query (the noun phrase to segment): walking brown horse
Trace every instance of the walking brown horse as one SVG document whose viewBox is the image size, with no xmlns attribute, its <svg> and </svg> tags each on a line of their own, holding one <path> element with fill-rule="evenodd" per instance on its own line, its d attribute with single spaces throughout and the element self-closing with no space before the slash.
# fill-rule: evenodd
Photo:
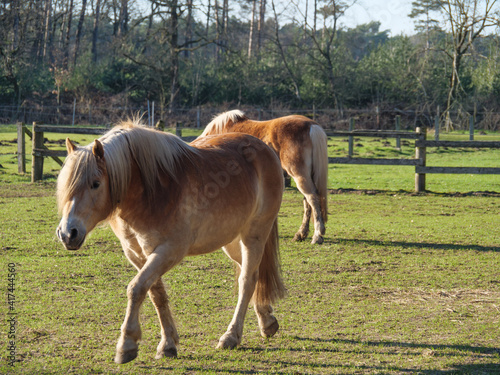
<svg viewBox="0 0 500 375">
<path fill-rule="evenodd" d="M 280 163 L 274 152 L 261 141 L 248 135 L 234 134 L 207 137 L 188 145 L 172 134 L 164 133 L 129 122 L 116 127 L 87 147 L 76 147 L 68 138 L 66 142 L 68 156 L 57 180 L 57 195 L 59 210 L 62 217 L 56 234 L 67 250 L 76 250 L 81 247 L 88 233 L 100 222 L 107 220 L 120 241 L 126 257 L 139 271 L 127 287 L 128 305 L 117 346 L 115 361 L 120 364 L 136 359 L 141 332 L 139 321 L 139 309 L 147 293 L 155 306 L 161 325 L 161 341 L 158 346 L 156 358 L 176 356 L 179 339 L 168 304 L 168 299 L 161 276 L 180 262 L 186 256 L 205 254 L 222 247 L 224 251 L 239 267 L 239 289 L 237 305 L 231 322 L 218 344 L 218 348 L 234 348 L 241 342 L 244 318 L 249 302 L 253 303 L 262 336 L 269 337 L 277 332 L 279 325 L 273 314 L 271 304 L 285 293 L 279 270 L 277 217 L 281 202 L 284 185 Z"/>
<path fill-rule="evenodd" d="M 231 132 L 239 132 L 249 134 L 261 139 L 276 152 L 280 159 L 282 167 L 294 180 L 299 190 L 304 196 L 304 214 L 301 226 L 295 235 L 294 240 L 302 241 L 307 237 L 309 230 L 309 222 L 312 214 L 315 228 L 311 243 L 323 244 L 327 217 L 327 178 L 328 170 L 327 137 L 323 129 L 313 121 L 305 116 L 295 115 L 282 117 L 267 121 L 256 121 L 248 119 L 241 110 L 233 110 L 219 115 L 207 125 L 201 137 L 213 134 L 221 134 Z"/>
</svg>

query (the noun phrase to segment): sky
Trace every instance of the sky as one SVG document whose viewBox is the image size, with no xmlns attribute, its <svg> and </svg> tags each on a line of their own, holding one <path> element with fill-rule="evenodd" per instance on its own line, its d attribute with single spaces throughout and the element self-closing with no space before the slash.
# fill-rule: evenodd
<svg viewBox="0 0 500 375">
<path fill-rule="evenodd" d="M 368 23 L 372 21 L 378 21 L 382 23 L 379 31 L 390 30 L 390 36 L 402 35 L 411 35 L 415 33 L 414 28 L 414 20 L 408 17 L 412 9 L 412 0 L 358 0 L 346 13 L 342 19 L 343 24 L 347 27 L 351 28 L 357 25 Z"/>
<path fill-rule="evenodd" d="M 355 3 L 346 13 L 341 19 L 341 24 L 348 28 L 352 28 L 358 25 L 368 23 L 372 21 L 377 21 L 381 22 L 381 26 L 380 31 L 390 30 L 390 35 L 395 36 L 403 34 L 408 35 L 414 34 L 414 22 L 408 16 L 412 8 L 412 0 L 355 0 Z M 138 0 L 139 9 L 144 12 L 149 12 L 150 8 L 148 0 Z M 286 0 L 275 0 L 275 3 L 283 5 L 289 2 Z M 271 16 L 270 0 L 268 0 L 268 16 Z M 310 0 L 308 4 L 314 4 Z M 304 0 L 299 0 L 299 2 L 304 2 Z M 348 0 L 349 3 L 354 0 Z"/>
</svg>

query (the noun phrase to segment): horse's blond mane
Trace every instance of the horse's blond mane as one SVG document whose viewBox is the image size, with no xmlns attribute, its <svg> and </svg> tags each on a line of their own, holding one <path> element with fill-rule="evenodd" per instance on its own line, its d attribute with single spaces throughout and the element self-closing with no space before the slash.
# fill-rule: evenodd
<svg viewBox="0 0 500 375">
<path fill-rule="evenodd" d="M 233 111 L 228 111 L 220 114 L 215 117 L 206 127 L 203 132 L 200 136 L 205 136 L 211 134 L 218 134 L 222 133 L 225 127 L 229 121 L 236 123 L 247 118 L 243 112 L 239 110 L 231 110 Z"/>
<path fill-rule="evenodd" d="M 119 124 L 99 139 L 104 149 L 104 157 L 109 178 L 111 199 L 114 206 L 124 197 L 130 184 L 131 174 L 131 166 L 133 162 L 137 163 L 147 196 L 151 196 L 160 172 L 163 171 L 175 180 L 180 159 L 185 157 L 189 159 L 198 151 L 170 133 L 162 133 L 142 125 L 136 120 L 130 120 Z M 64 202 L 70 199 L 79 189 L 88 188 L 99 173 L 99 170 L 96 159 L 92 153 L 92 145 L 77 148 L 73 153 L 69 155 L 58 179 L 57 195 L 60 209 Z"/>
</svg>

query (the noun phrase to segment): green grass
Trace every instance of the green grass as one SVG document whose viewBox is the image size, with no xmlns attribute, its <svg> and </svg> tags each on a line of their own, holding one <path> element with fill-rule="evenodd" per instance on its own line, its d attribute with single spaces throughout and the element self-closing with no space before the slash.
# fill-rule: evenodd
<svg viewBox="0 0 500 375">
<path fill-rule="evenodd" d="M 282 270 L 289 295 L 274 306 L 281 330 L 267 341 L 259 336 L 255 315 L 249 309 L 241 346 L 233 351 L 216 350 L 215 346 L 229 323 L 236 303 L 232 265 L 222 252 L 187 259 L 164 276 L 181 340 L 178 359 L 156 361 L 154 357 L 160 337 L 159 324 L 152 304 L 146 299 L 141 311 L 143 338 L 137 360 L 122 366 L 113 363 L 114 352 L 126 306 L 126 287 L 136 272 L 126 260 L 114 235 L 106 225 L 95 229 L 82 249 L 75 252 L 65 251 L 54 234 L 58 222 L 54 179 L 59 167 L 48 165 L 45 183 L 31 184 L 2 158 L 3 172 L 0 177 L 0 278 L 3 282 L 2 293 L 7 294 L 7 264 L 16 263 L 15 295 L 18 324 L 16 331 L 17 361 L 13 368 L 8 366 L 6 344 L 0 348 L 0 373 L 39 374 L 136 374 L 140 373 L 209 374 L 255 374 L 260 373 L 293 374 L 500 374 L 500 295 L 499 194 L 468 193 L 500 190 L 489 178 L 464 188 L 464 176 L 456 175 L 446 185 L 440 183 L 433 193 L 413 194 L 413 173 L 411 168 L 388 169 L 377 166 L 331 166 L 328 222 L 325 243 L 319 246 L 291 241 L 302 217 L 302 197 L 293 187 L 286 190 L 279 218 Z M 0 342 L 7 343 L 7 302 L 4 298 L 0 313 L 3 323 L 0 333 Z M 476 155 L 441 150 L 446 163 Z M 2 154 L 4 139 L 13 139 L 12 134 L 0 133 Z M 93 140 L 88 136 L 78 140 L 85 144 Z M 393 179 L 395 173 L 409 184 Z"/>
</svg>

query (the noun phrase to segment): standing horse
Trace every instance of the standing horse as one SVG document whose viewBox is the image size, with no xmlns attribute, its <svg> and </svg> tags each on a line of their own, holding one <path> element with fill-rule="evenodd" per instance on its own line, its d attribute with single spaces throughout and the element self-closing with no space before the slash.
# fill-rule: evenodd
<svg viewBox="0 0 500 375">
<path fill-rule="evenodd" d="M 87 147 L 76 147 L 68 138 L 66 142 L 68 156 L 58 178 L 57 187 L 58 206 L 62 218 L 57 230 L 57 236 L 67 250 L 78 250 L 82 245 L 86 236 L 99 222 L 107 220 L 120 241 L 127 258 L 139 271 L 127 287 L 128 305 L 117 346 L 115 362 L 126 363 L 136 358 L 141 331 L 138 318 L 140 306 L 148 293 L 156 309 L 161 325 L 161 341 L 157 348 L 156 358 L 176 356 L 179 338 L 168 305 L 168 298 L 160 277 L 187 256 L 205 254 L 220 248 L 239 266 L 239 289 L 237 305 L 229 327 L 218 343 L 218 348 L 234 348 L 241 342 L 244 318 L 249 302 L 253 302 L 262 336 L 269 337 L 276 333 L 279 327 L 270 304 L 285 294 L 279 270 L 277 220 L 283 192 L 283 178 L 281 166 L 274 152 L 258 139 L 247 135 L 235 134 L 208 137 L 188 145 L 174 135 L 163 133 L 132 123 L 123 123 Z"/>
<path fill-rule="evenodd" d="M 294 240 L 302 241 L 307 237 L 309 230 L 309 223 L 312 211 L 315 231 L 311 243 L 323 244 L 323 237 L 327 220 L 327 178 L 328 170 L 327 137 L 323 129 L 313 121 L 306 117 L 298 115 L 287 116 L 267 121 L 256 121 L 248 119 L 240 110 L 234 110 L 221 114 L 208 124 L 200 137 L 213 134 L 221 134 L 231 132 L 238 132 L 252 135 L 262 140 L 276 152 L 280 159 L 282 167 L 295 181 L 298 189 L 304 196 L 304 213 L 302 225 L 294 236 Z"/>
</svg>

